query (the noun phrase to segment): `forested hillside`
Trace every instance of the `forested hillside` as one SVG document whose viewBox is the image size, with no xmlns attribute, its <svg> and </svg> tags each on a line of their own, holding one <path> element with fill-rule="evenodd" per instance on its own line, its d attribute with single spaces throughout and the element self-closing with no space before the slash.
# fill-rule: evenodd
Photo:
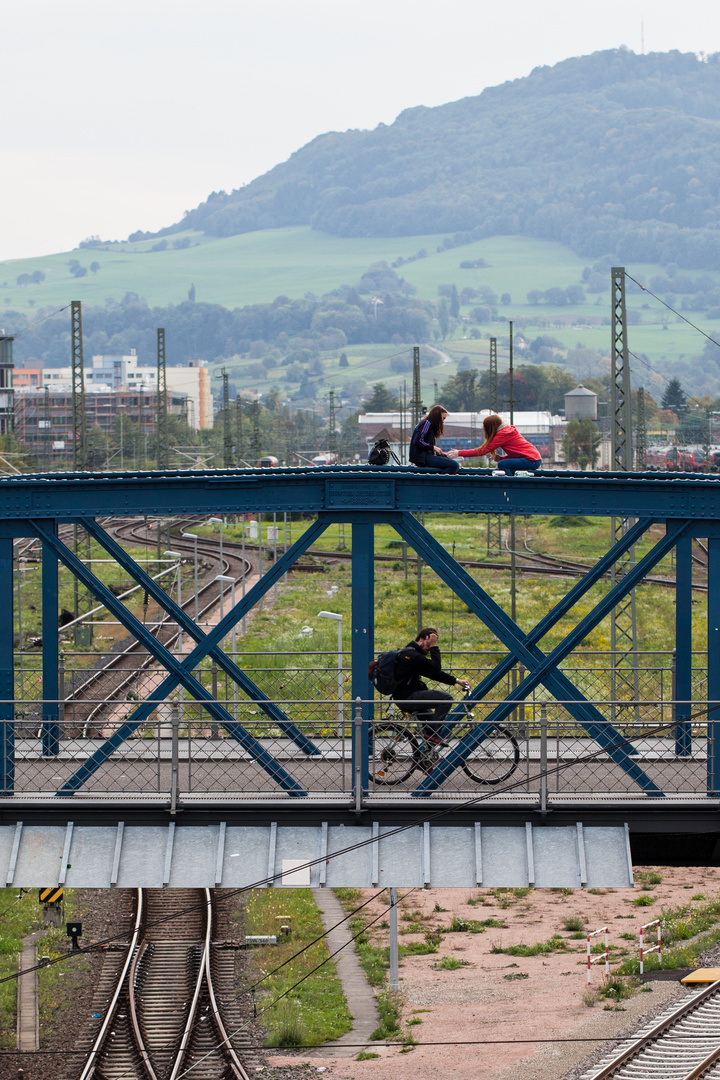
<svg viewBox="0 0 720 1080">
<path fill-rule="evenodd" d="M 374 130 L 322 134 L 287 160 L 240 190 L 212 194 L 208 200 L 158 236 L 193 227 L 216 237 L 299 223 L 347 237 L 394 236 L 439 232 L 455 234 L 454 241 L 515 233 L 560 241 L 587 258 L 670 263 L 685 267 L 720 268 L 720 54 L 703 58 L 677 53 L 638 55 L 621 48 L 573 59 L 448 105 L 407 109 L 390 125 L 380 125 Z"/>
</svg>

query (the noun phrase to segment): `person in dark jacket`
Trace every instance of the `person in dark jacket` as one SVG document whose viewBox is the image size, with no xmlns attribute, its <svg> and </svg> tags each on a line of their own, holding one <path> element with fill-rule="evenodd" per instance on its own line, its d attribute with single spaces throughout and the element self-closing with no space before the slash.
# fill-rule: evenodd
<svg viewBox="0 0 720 1080">
<path fill-rule="evenodd" d="M 391 697 L 403 712 L 417 712 L 423 722 L 422 734 L 427 741 L 436 746 L 449 745 L 442 737 L 442 729 L 453 700 L 451 695 L 442 691 L 428 689 L 423 678 L 449 685 L 459 685 L 469 692 L 470 683 L 443 670 L 440 650 L 438 646 L 438 630 L 433 627 L 425 627 L 418 633 L 417 638 L 400 651 L 395 662 L 394 674 L 397 685 Z M 422 708 L 422 702 L 434 702 L 434 707 Z"/>
<path fill-rule="evenodd" d="M 447 416 L 447 411 L 443 406 L 435 404 L 415 428 L 411 437 L 409 456 L 411 463 L 422 469 L 431 469 L 454 473 L 458 472 L 460 467 L 459 462 L 448 456 L 446 452 L 436 446 L 436 439 L 442 436 L 443 432 L 444 421 Z"/>
</svg>

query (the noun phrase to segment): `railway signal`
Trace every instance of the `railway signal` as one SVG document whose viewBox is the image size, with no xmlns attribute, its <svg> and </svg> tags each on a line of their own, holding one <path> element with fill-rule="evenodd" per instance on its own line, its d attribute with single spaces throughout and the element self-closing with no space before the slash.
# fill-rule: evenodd
<svg viewBox="0 0 720 1080">
<path fill-rule="evenodd" d="M 71 946 L 72 952 L 81 951 L 78 942 L 78 938 L 82 936 L 82 923 L 78 922 L 70 922 L 66 924 L 66 935 L 71 938 Z"/>
</svg>

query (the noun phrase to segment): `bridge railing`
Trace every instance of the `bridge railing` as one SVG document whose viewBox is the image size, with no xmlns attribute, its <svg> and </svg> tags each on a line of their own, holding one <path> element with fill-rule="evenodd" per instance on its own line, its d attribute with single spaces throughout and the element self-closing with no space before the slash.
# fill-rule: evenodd
<svg viewBox="0 0 720 1080">
<path fill-rule="evenodd" d="M 502 699 L 480 702 L 473 714 L 430 732 L 421 719 L 392 711 L 386 699 L 351 704 L 331 696 L 301 700 L 275 699 L 269 706 L 267 700 L 221 698 L 210 707 L 177 694 L 135 723 L 137 701 L 83 703 L 100 709 L 94 722 L 63 713 L 65 702 L 32 700 L 10 720 L 0 720 L 0 795 L 43 798 L 73 793 L 89 798 L 127 797 L 190 798 L 222 801 L 304 795 L 354 800 L 358 775 L 363 798 L 403 799 L 419 795 L 435 798 L 512 800 L 533 804 L 541 799 L 638 798 L 656 793 L 697 798 L 719 794 L 712 775 L 720 738 L 720 710 L 716 703 L 694 702 L 692 715 L 675 723 L 661 718 L 673 707 L 673 701 L 590 700 L 606 719 L 583 724 L 571 711 L 589 702 L 526 701 L 494 726 L 487 719 Z M 285 722 L 294 706 L 306 708 L 308 719 Z M 429 734 L 436 734 L 445 745 L 431 744 Z"/>
</svg>

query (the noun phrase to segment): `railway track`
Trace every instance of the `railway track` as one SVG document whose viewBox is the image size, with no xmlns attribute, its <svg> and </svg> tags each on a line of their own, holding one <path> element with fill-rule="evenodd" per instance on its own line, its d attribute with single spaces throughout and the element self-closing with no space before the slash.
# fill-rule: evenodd
<svg viewBox="0 0 720 1080">
<path fill-rule="evenodd" d="M 65 709 L 66 718 L 84 735 L 100 733 L 103 713 L 132 689 L 142 672 L 153 666 L 156 660 L 137 642 L 131 640 L 106 655 L 97 669 L 79 681 L 71 674 Z M 258 553 L 259 545 L 246 543 L 243 557 L 240 545 L 226 540 L 223 546 L 223 557 L 220 563 L 218 542 L 210 538 L 197 540 L 197 557 L 217 566 L 217 572 L 240 579 L 254 568 L 247 555 Z M 578 561 L 533 551 L 525 541 L 526 552 L 518 552 L 517 572 L 524 574 L 575 577 L 583 576 L 589 568 Z M 146 518 L 138 518 L 127 521 L 108 521 L 104 526 L 119 540 L 131 541 L 135 545 L 155 545 L 157 536 L 148 529 Z M 221 587 L 213 578 L 198 589 L 200 618 L 207 615 L 217 604 Z M 170 648 L 177 639 L 177 626 L 170 616 L 160 610 L 154 631 L 159 641 Z M 510 563 L 460 559 L 458 563 L 467 568 L 509 571 Z M 307 553 L 318 558 L 346 561 L 352 557 L 350 552 L 311 547 Z M 184 540 L 181 535 L 172 535 L 173 549 L 195 556 L 195 541 Z M 649 583 L 675 588 L 674 578 L 654 576 L 644 579 Z M 707 549 L 698 541 L 700 555 L 692 555 L 695 562 L 706 567 Z M 397 562 L 397 554 L 376 553 L 376 560 Z M 183 604 L 184 610 L 194 614 L 195 601 L 193 593 Z M 197 523 L 195 518 L 177 520 L 181 531 Z M 695 582 L 694 589 L 707 592 L 707 585 Z M 73 527 L 65 526 L 70 536 Z"/>
<path fill-rule="evenodd" d="M 136 890 L 127 943 L 111 955 L 107 976 L 98 984 L 93 1021 L 66 1080 L 175 1080 L 189 1072 L 196 1080 L 249 1080 L 246 1068 L 255 1069 L 257 1063 L 250 1047 L 249 1020 L 237 1003 L 234 986 L 235 943 L 214 940 L 224 915 L 217 912 L 211 889 Z"/>
<path fill-rule="evenodd" d="M 66 695 L 65 716 L 69 724 L 85 736 L 98 733 L 103 725 L 103 714 L 132 689 L 141 674 L 157 662 L 138 641 L 130 640 L 105 656 L 101 665 L 89 674 L 85 673 L 81 682 L 71 675 L 69 691 Z M 198 557 L 216 563 L 216 573 L 228 574 L 239 580 L 253 569 L 253 563 L 230 550 L 220 563 L 217 544 L 210 540 L 198 542 Z M 133 544 L 155 544 L 157 538 L 149 534 L 144 519 L 134 519 L 129 522 L 114 523 L 105 527 L 119 540 L 131 540 Z M 217 606 L 221 585 L 213 578 L 198 588 L 198 614 L 200 619 Z M 177 623 L 161 609 L 153 633 L 161 643 L 169 648 L 176 642 L 178 634 Z M 194 555 L 194 543 L 172 536 L 173 548 Z M 195 615 L 195 598 L 193 593 L 182 605 L 186 613 Z"/>
<path fill-rule="evenodd" d="M 608 1058 L 584 1074 L 580 1080 L 698 1080 L 702 1078 L 720 1078 L 720 980 L 699 991 L 689 992 L 686 998 L 646 1026 L 634 1037 L 626 1041 Z"/>
</svg>

